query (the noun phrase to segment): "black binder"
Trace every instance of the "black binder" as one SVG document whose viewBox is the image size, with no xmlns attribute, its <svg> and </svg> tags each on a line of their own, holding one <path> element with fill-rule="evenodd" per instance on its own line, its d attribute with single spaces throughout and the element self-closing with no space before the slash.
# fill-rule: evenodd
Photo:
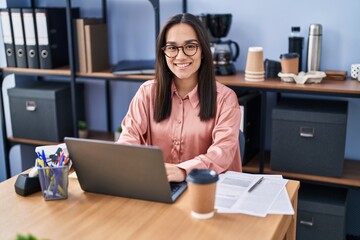
<svg viewBox="0 0 360 240">
<path fill-rule="evenodd" d="M 17 67 L 22 68 L 27 68 L 27 62 L 26 51 L 25 47 L 26 45 L 24 33 L 23 22 L 22 16 L 20 8 L 11 8 L 10 10 L 13 29 L 15 50 L 16 54 L 16 59 Z"/>
<path fill-rule="evenodd" d="M 39 63 L 38 48 L 36 32 L 35 23 L 35 16 L 34 12 L 32 8 L 23 8 L 22 10 L 22 14 L 24 26 L 25 40 L 26 44 L 26 48 L 28 65 L 29 68 L 39 68 Z"/>
<path fill-rule="evenodd" d="M 0 9 L 0 15 L 2 27 L 3 39 L 5 50 L 6 55 L 7 67 L 16 67 L 16 59 L 15 55 L 12 26 L 11 17 L 10 12 L 9 14 L 9 9 Z"/>
<path fill-rule="evenodd" d="M 38 47 L 40 67 L 42 69 L 52 69 L 64 66 L 69 64 L 68 49 L 67 29 L 66 25 L 67 21 L 66 16 L 66 8 L 36 8 L 35 11 L 36 27 L 38 39 Z M 74 18 L 78 17 L 79 13 L 79 9 L 73 9 L 72 14 Z"/>
</svg>

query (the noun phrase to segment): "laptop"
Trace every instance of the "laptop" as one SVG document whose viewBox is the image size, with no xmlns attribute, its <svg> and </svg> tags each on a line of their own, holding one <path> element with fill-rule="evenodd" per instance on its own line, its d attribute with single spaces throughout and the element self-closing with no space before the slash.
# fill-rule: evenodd
<svg viewBox="0 0 360 240">
<path fill-rule="evenodd" d="M 133 145 L 117 144 L 113 142 L 69 137 L 65 137 L 64 139 L 80 184 L 82 190 L 88 192 L 152 201 L 168 203 L 172 203 L 184 192 L 187 187 L 186 182 L 176 183 L 169 183 L 167 178 L 162 151 L 159 147 L 140 145 Z"/>
</svg>

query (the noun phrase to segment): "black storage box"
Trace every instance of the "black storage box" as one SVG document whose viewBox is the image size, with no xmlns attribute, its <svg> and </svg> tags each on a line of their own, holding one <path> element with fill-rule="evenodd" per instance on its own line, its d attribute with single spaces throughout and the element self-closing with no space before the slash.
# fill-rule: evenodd
<svg viewBox="0 0 360 240">
<path fill-rule="evenodd" d="M 347 101 L 322 100 L 287 98 L 282 98 L 279 103 L 272 111 L 272 130 L 271 153 L 270 167 L 272 170 L 310 174 L 335 177 L 342 177 L 344 160 L 346 135 L 347 115 Z"/>
<path fill-rule="evenodd" d="M 33 82 L 23 85 L 19 85 L 14 88 L 8 89 L 13 136 L 17 138 L 21 138 L 41 140 L 45 141 L 62 142 L 65 136 L 73 136 L 72 110 L 70 84 L 62 82 Z"/>
<path fill-rule="evenodd" d="M 347 195 L 347 189 L 343 188 L 337 188 L 322 186 L 311 185 L 302 183 L 300 187 L 298 199 L 297 226 L 296 240 L 317 240 L 321 239 L 332 240 L 344 240 L 346 237 L 346 217 Z"/>
</svg>

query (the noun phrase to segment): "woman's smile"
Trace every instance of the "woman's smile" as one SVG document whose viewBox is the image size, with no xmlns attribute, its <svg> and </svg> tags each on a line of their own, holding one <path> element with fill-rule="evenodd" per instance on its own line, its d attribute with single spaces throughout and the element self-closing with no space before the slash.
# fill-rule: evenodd
<svg viewBox="0 0 360 240">
<path fill-rule="evenodd" d="M 174 65 L 180 68 L 185 68 L 189 66 L 190 65 L 192 64 L 190 63 L 174 63 Z"/>
</svg>

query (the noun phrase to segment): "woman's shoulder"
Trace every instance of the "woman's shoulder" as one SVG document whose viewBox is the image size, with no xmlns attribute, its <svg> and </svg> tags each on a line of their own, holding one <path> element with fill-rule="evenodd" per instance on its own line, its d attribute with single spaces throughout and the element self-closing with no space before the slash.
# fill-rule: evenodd
<svg viewBox="0 0 360 240">
<path fill-rule="evenodd" d="M 141 88 L 150 88 L 155 86 L 155 81 L 153 78 L 152 80 L 148 80 L 142 83 L 140 87 Z"/>
<path fill-rule="evenodd" d="M 218 106 L 222 106 L 228 108 L 235 108 L 239 106 L 238 99 L 236 93 L 230 88 L 223 84 L 219 82 L 216 82 L 217 88 L 217 102 Z"/>
<path fill-rule="evenodd" d="M 237 98 L 236 95 L 236 94 L 232 89 L 221 83 L 217 81 L 216 80 L 217 93 L 220 98 L 235 98 L 233 97 Z"/>
<path fill-rule="evenodd" d="M 139 88 L 139 91 L 146 93 L 151 93 L 155 88 L 156 83 L 155 80 L 151 79 L 153 80 L 148 80 L 142 83 Z"/>
</svg>

